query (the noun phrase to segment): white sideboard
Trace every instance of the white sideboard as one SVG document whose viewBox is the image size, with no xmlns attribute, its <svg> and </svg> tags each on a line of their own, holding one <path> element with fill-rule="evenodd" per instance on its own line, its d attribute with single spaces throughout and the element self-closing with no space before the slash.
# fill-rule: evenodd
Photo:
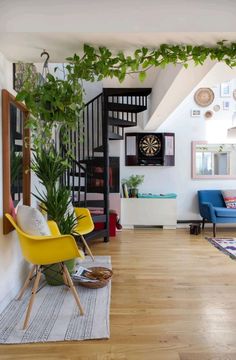
<svg viewBox="0 0 236 360">
<path fill-rule="evenodd" d="M 149 226 L 162 226 L 166 229 L 175 229 L 177 221 L 176 198 L 121 198 L 121 223 L 124 228 L 131 228 L 136 225 Z"/>
</svg>

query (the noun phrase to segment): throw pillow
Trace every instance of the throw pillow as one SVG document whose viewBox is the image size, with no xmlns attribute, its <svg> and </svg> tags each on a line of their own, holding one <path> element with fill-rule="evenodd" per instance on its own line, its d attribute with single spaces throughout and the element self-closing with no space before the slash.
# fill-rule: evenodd
<svg viewBox="0 0 236 360">
<path fill-rule="evenodd" d="M 222 190 L 222 195 L 224 199 L 226 207 L 229 208 L 235 208 L 236 210 L 236 190 L 224 190 L 223 192 Z"/>
<path fill-rule="evenodd" d="M 17 210 L 17 214 L 16 218 L 18 226 L 26 233 L 30 235 L 41 236 L 47 236 L 51 235 L 51 233 L 48 225 L 44 217 L 41 212 L 37 209 L 29 206 L 24 205 L 20 205 Z"/>
<path fill-rule="evenodd" d="M 67 210 L 65 214 L 65 218 L 67 215 L 73 215 L 74 220 L 76 221 L 77 219 L 77 217 L 75 213 L 74 207 L 72 203 L 72 201 L 70 201 L 68 205 Z"/>
</svg>

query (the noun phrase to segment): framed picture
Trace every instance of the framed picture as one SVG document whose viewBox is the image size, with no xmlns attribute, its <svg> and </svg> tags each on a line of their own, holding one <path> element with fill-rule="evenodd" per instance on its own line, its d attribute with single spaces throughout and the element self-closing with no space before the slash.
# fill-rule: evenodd
<svg viewBox="0 0 236 360">
<path fill-rule="evenodd" d="M 223 110 L 229 110 L 230 106 L 230 101 L 223 101 Z"/>
<path fill-rule="evenodd" d="M 191 112 L 191 116 L 193 117 L 197 117 L 201 116 L 201 110 L 197 109 L 192 109 Z"/>
<path fill-rule="evenodd" d="M 32 71 L 34 78 L 32 78 L 32 81 L 37 79 L 37 71 L 36 66 L 32 63 L 22 63 L 18 62 L 20 63 L 13 63 L 13 89 L 17 92 L 19 92 L 21 89 L 27 73 L 30 69 Z"/>
<path fill-rule="evenodd" d="M 221 84 L 220 89 L 220 96 L 223 97 L 230 97 L 230 84 L 229 82 L 225 82 Z"/>
</svg>

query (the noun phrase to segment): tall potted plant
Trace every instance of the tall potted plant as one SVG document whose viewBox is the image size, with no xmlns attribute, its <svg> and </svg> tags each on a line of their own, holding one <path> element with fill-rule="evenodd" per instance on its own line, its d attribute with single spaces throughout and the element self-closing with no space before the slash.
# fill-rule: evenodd
<svg viewBox="0 0 236 360">
<path fill-rule="evenodd" d="M 35 151 L 31 166 L 38 178 L 40 182 L 44 187 L 44 190 L 40 190 L 36 189 L 36 193 L 34 195 L 38 200 L 42 210 L 47 213 L 48 220 L 54 220 L 57 224 L 61 234 L 71 234 L 78 220 L 73 212 L 69 211 L 71 201 L 70 196 L 70 190 L 60 185 L 60 178 L 68 166 L 54 148 L 50 148 L 50 150 L 43 149 L 39 152 Z M 44 272 L 49 285 L 59 285 L 64 282 L 60 274 L 60 270 L 57 264 L 55 264 L 47 268 Z M 72 259 L 65 262 L 69 272 L 73 271 L 75 263 L 75 259 Z"/>
</svg>

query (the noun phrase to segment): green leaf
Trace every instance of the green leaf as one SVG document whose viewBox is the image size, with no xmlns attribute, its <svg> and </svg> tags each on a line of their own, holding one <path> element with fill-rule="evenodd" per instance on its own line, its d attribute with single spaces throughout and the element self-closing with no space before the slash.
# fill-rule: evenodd
<svg viewBox="0 0 236 360">
<path fill-rule="evenodd" d="M 69 105 L 70 109 L 75 110 L 76 110 L 77 106 L 76 103 L 73 103 Z"/>
<path fill-rule="evenodd" d="M 142 55 L 145 56 L 146 56 L 146 55 L 148 52 L 148 48 L 143 47 L 142 50 Z"/>
<path fill-rule="evenodd" d="M 28 92 L 25 90 L 23 90 L 19 92 L 16 96 L 16 100 L 19 101 L 24 101 L 27 96 L 28 96 Z"/>
<path fill-rule="evenodd" d="M 147 68 L 150 64 L 150 60 L 145 60 L 142 65 L 142 68 Z"/>
<path fill-rule="evenodd" d="M 146 72 L 142 71 L 139 73 L 139 79 L 142 83 L 144 81 L 147 75 Z"/>
</svg>

